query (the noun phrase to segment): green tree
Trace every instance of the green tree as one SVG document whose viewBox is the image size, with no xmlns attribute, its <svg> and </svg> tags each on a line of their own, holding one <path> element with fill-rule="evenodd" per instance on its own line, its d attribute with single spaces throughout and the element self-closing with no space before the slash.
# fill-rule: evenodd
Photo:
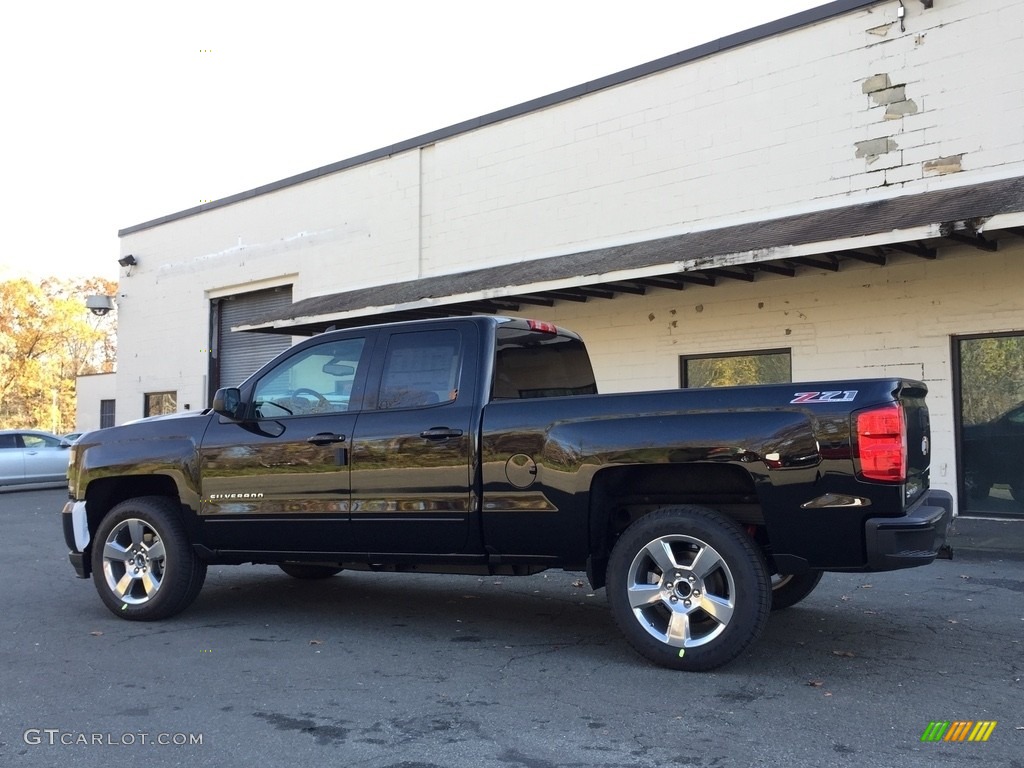
<svg viewBox="0 0 1024 768">
<path fill-rule="evenodd" d="M 761 353 L 748 355 L 726 355 L 704 358 L 693 358 L 686 361 L 687 386 L 692 388 L 705 387 L 733 386 L 773 383 L 787 383 L 791 381 L 790 358 L 789 353 Z"/>
<path fill-rule="evenodd" d="M 962 406 L 963 424 L 968 425 L 994 420 L 1024 399 L 1024 335 L 1014 335 L 965 340 L 960 341 Z"/>
<path fill-rule="evenodd" d="M 70 431 L 75 421 L 75 388 L 77 375 L 113 371 L 116 343 L 116 320 L 114 315 L 94 316 L 85 309 L 85 296 L 93 294 L 114 295 L 117 283 L 99 278 L 72 280 L 54 277 L 37 282 L 22 278 L 0 282 L 0 428 L 44 428 L 60 433 Z"/>
</svg>

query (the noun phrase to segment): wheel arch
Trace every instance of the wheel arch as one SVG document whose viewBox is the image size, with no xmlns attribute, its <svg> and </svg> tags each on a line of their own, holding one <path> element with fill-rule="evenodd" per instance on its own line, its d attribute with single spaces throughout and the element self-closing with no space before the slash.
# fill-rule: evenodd
<svg viewBox="0 0 1024 768">
<path fill-rule="evenodd" d="M 106 515 L 115 507 L 122 502 L 129 499 L 150 496 L 158 496 L 172 499 L 179 510 L 179 514 L 190 537 L 196 532 L 196 518 L 192 510 L 182 503 L 177 485 L 170 476 L 159 474 L 148 475 L 132 475 L 100 478 L 89 483 L 85 493 L 86 509 L 86 516 L 90 537 L 90 543 L 86 548 L 84 561 L 87 565 L 91 560 L 89 553 L 99 525 Z"/>
<path fill-rule="evenodd" d="M 594 589 L 604 586 L 608 558 L 616 541 L 629 526 L 648 514 L 664 507 L 694 505 L 710 508 L 741 524 L 764 530 L 764 516 L 756 490 L 754 477 L 742 467 L 730 463 L 690 463 L 652 464 L 610 467 L 597 472 L 591 484 L 589 519 L 589 541 L 588 576 Z"/>
</svg>

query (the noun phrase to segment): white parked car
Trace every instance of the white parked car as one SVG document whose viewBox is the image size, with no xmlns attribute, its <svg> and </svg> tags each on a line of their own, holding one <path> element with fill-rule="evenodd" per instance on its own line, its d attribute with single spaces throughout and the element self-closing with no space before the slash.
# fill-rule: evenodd
<svg viewBox="0 0 1024 768">
<path fill-rule="evenodd" d="M 23 488 L 62 485 L 66 483 L 70 451 L 67 443 L 54 434 L 38 430 L 0 430 L 0 489 Z"/>
</svg>

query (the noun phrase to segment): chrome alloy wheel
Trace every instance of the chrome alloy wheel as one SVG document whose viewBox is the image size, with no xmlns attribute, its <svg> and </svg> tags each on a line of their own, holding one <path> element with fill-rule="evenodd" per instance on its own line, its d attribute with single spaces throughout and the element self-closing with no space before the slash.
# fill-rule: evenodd
<svg viewBox="0 0 1024 768">
<path fill-rule="evenodd" d="M 654 638 L 673 647 L 692 648 L 711 642 L 727 628 L 736 607 L 736 588 L 732 572 L 721 555 L 707 543 L 691 536 L 678 534 L 659 537 L 642 548 L 633 559 L 628 571 L 627 596 L 634 616 L 639 624 Z"/>
<path fill-rule="evenodd" d="M 159 590 L 163 580 L 165 561 L 165 547 L 157 531 L 145 521 L 137 518 L 129 518 L 120 522 L 112 529 L 103 545 L 103 571 L 108 588 L 123 604 L 134 605 L 144 604 L 153 598 Z"/>
</svg>

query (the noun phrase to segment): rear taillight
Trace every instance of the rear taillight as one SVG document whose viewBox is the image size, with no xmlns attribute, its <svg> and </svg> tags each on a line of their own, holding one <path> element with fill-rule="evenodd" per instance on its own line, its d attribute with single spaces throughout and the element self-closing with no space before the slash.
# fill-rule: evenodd
<svg viewBox="0 0 1024 768">
<path fill-rule="evenodd" d="M 897 402 L 888 405 L 856 413 L 857 457 L 860 463 L 860 474 L 864 479 L 893 482 L 904 482 L 906 478 L 907 462 L 906 431 L 905 416 L 902 408 Z"/>
</svg>

